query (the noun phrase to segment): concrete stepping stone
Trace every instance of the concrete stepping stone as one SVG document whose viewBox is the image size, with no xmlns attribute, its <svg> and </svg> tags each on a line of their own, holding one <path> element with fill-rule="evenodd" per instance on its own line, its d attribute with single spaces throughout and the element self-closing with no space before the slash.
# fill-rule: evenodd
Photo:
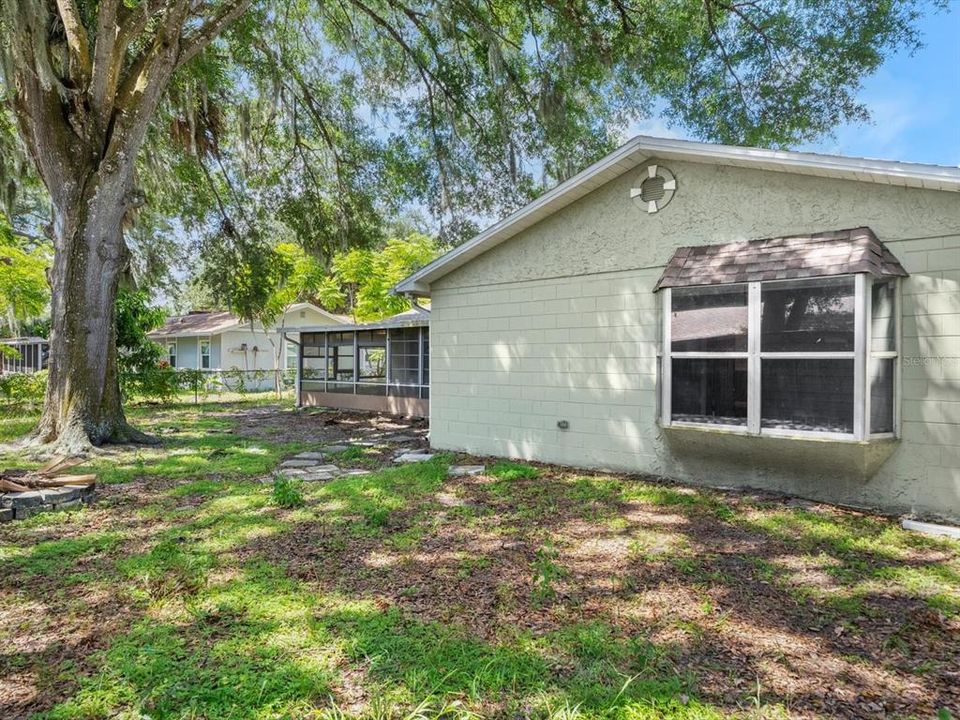
<svg viewBox="0 0 960 720">
<path fill-rule="evenodd" d="M 300 468 L 313 467 L 317 465 L 319 461 L 315 460 L 299 459 L 294 458 L 283 461 L 280 466 L 282 468 Z"/>
<path fill-rule="evenodd" d="M 339 453 L 343 452 L 349 449 L 349 446 L 345 445 L 330 445 L 321 447 L 322 453 L 330 454 Z"/>
<path fill-rule="evenodd" d="M 341 476 L 349 477 L 358 476 L 362 476 L 371 474 L 371 471 L 362 469 L 351 469 L 341 473 Z"/>
<path fill-rule="evenodd" d="M 485 465 L 451 465 L 448 470 L 448 475 L 452 477 L 474 476 L 482 474 L 485 470 Z"/>
<path fill-rule="evenodd" d="M 400 435 L 396 435 L 386 436 L 384 439 L 385 441 L 393 443 L 407 443 L 416 441 L 420 439 L 418 437 L 410 435 L 398 434 Z"/>
<path fill-rule="evenodd" d="M 302 452 L 294 456 L 294 459 L 313 460 L 324 460 L 324 453 L 316 451 L 308 451 L 306 452 Z"/>
<path fill-rule="evenodd" d="M 398 456 L 394 460 L 395 463 L 403 463 L 422 462 L 431 460 L 435 455 L 431 453 L 423 453 L 409 452 Z"/>
<path fill-rule="evenodd" d="M 326 471 L 318 471 L 314 470 L 305 473 L 297 478 L 305 482 L 329 481 L 334 479 L 337 475 L 334 473 Z"/>
</svg>

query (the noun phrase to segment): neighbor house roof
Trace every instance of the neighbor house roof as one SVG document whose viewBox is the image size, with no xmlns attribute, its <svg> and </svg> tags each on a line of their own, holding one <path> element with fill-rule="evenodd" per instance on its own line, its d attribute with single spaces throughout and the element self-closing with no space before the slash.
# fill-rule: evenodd
<svg viewBox="0 0 960 720">
<path fill-rule="evenodd" d="M 625 172 L 636 168 L 651 158 L 663 160 L 688 160 L 700 163 L 715 164 L 915 188 L 960 192 L 960 168 L 934 165 L 811 153 L 780 151 L 641 136 L 637 136 L 610 154 L 471 239 L 430 263 L 398 284 L 395 292 L 428 295 L 431 283 L 483 253 L 572 203 Z"/>
<path fill-rule="evenodd" d="M 152 338 L 175 337 L 206 336 L 249 326 L 248 322 L 242 320 L 228 311 L 197 311 L 179 316 L 170 316 L 163 325 L 147 335 Z M 299 311 L 305 309 L 311 309 L 341 324 L 349 323 L 349 319 L 326 311 L 310 303 L 303 302 L 292 305 L 288 308 L 287 313 Z"/>
<path fill-rule="evenodd" d="M 216 334 L 235 327 L 239 325 L 240 320 L 229 311 L 195 311 L 185 315 L 168 317 L 164 325 L 148 334 L 151 337 L 165 337 L 207 335 Z"/>
<path fill-rule="evenodd" d="M 868 227 L 796 236 L 677 248 L 655 288 L 692 286 L 863 273 L 879 276 L 908 276 L 901 264 Z"/>
<path fill-rule="evenodd" d="M 380 320 L 367 323 L 349 324 L 338 326 L 328 326 L 302 327 L 296 328 L 296 332 L 345 332 L 386 329 L 395 329 L 409 327 L 417 327 L 429 325 L 430 313 L 428 309 L 419 307 Z"/>
</svg>

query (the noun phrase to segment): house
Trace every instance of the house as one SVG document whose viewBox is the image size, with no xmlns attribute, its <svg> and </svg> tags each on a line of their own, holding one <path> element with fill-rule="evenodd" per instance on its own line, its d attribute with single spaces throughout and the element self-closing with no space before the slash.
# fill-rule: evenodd
<svg viewBox="0 0 960 720">
<path fill-rule="evenodd" d="M 752 486 L 835 503 L 960 518 L 960 168 L 639 137 L 401 282 L 395 291 L 431 299 L 430 443 L 436 448 L 664 476 L 705 484 Z"/>
<path fill-rule="evenodd" d="M 302 406 L 319 406 L 377 411 L 409 416 L 428 417 L 429 410 L 429 310 L 416 306 L 409 311 L 375 322 L 353 325 L 306 327 L 300 328 L 301 356 L 299 373 L 298 404 Z"/>
<path fill-rule="evenodd" d="M 338 326 L 348 322 L 347 318 L 330 313 L 312 304 L 303 302 L 292 305 L 277 322 L 277 328 L 268 332 L 258 323 L 251 324 L 226 311 L 201 311 L 168 318 L 162 327 L 148 334 L 151 339 L 163 345 L 166 351 L 164 357 L 172 367 L 216 372 L 233 371 L 265 388 L 273 387 L 274 371 L 281 370 L 292 380 L 296 372 L 298 352 L 296 338 L 301 326 Z"/>
</svg>

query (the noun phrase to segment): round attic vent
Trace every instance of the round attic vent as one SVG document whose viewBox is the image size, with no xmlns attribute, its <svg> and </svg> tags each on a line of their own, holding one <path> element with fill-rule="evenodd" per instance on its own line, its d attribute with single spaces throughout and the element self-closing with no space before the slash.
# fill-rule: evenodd
<svg viewBox="0 0 960 720">
<path fill-rule="evenodd" d="M 670 170 L 652 163 L 645 170 L 639 184 L 631 189 L 630 195 L 633 200 L 649 214 L 653 214 L 664 208 L 672 198 L 677 186 L 676 179 Z"/>
</svg>

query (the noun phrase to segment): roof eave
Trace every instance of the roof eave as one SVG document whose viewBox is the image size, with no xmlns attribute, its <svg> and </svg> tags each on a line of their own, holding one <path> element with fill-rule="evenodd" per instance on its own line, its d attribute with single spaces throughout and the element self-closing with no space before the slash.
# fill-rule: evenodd
<svg viewBox="0 0 960 720">
<path fill-rule="evenodd" d="M 637 136 L 613 152 L 463 244 L 430 263 L 396 285 L 393 292 L 429 297 L 432 282 L 547 216 L 552 212 L 574 202 L 606 181 L 603 174 L 619 167 L 618 174 L 632 169 L 651 157 L 700 161 L 721 161 L 754 165 L 759 169 L 767 169 L 884 184 L 902 184 L 907 187 L 940 191 L 960 191 L 960 169 L 949 167 L 830 155 L 761 149 L 641 136 Z M 566 197 L 598 176 L 602 178 L 571 197 Z M 527 225 L 520 224 L 534 216 Z M 543 211 L 543 217 L 535 217 Z"/>
</svg>

